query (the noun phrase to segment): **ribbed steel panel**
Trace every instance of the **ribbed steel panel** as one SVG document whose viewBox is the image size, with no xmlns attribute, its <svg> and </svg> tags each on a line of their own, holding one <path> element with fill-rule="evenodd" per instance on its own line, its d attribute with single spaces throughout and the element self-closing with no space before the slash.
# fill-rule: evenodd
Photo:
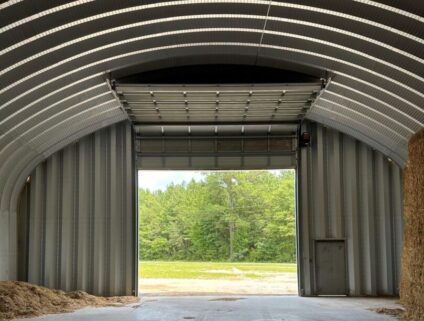
<svg viewBox="0 0 424 321">
<path fill-rule="evenodd" d="M 99 131 L 84 138 L 51 156 L 34 170 L 21 195 L 18 216 L 18 224 L 20 228 L 18 253 L 19 279 L 51 288 L 66 290 L 84 290 L 99 295 L 135 295 L 137 290 L 137 243 L 136 198 L 134 186 L 135 176 L 133 157 L 132 129 L 128 123 L 121 123 Z"/>
<path fill-rule="evenodd" d="M 298 196 L 299 262 L 301 295 L 316 295 L 314 241 L 319 240 L 344 240 L 346 244 L 348 296 L 399 295 L 400 253 L 402 241 L 402 169 L 394 162 L 387 159 L 384 155 L 365 144 L 349 136 L 315 123 L 305 123 L 301 131 L 309 131 L 312 136 L 311 146 L 301 148 L 299 152 L 300 160 L 298 171 L 299 187 Z"/>
</svg>

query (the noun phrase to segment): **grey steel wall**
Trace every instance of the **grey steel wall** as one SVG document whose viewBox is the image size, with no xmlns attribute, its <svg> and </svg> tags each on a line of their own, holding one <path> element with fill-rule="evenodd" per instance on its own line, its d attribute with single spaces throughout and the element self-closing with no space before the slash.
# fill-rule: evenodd
<svg viewBox="0 0 424 321">
<path fill-rule="evenodd" d="M 346 243 L 347 261 L 347 280 L 348 294 L 353 296 L 366 295 L 397 295 L 399 290 L 400 260 L 402 237 L 402 169 L 395 163 L 387 159 L 383 154 L 356 140 L 335 130 L 313 123 L 303 125 L 303 130 L 310 130 L 313 139 L 311 147 L 301 148 L 298 176 L 298 218 L 299 238 L 298 243 L 300 275 L 300 287 L 302 295 L 312 295 L 316 293 L 314 273 L 314 241 L 326 239 L 344 239 Z"/>
<path fill-rule="evenodd" d="M 18 262 L 20 279 L 52 288 L 67 290 L 81 289 L 99 295 L 132 295 L 136 293 L 136 265 L 137 256 L 135 194 L 135 174 L 134 169 L 132 133 L 130 124 L 124 122 L 107 128 L 90 135 L 54 154 L 35 169 L 21 195 L 18 213 Z"/>
</svg>

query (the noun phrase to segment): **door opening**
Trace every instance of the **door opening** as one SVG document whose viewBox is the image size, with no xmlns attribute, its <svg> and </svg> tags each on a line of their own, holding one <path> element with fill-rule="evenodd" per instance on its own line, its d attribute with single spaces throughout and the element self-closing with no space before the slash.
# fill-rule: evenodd
<svg viewBox="0 0 424 321">
<path fill-rule="evenodd" d="M 298 293 L 296 259 L 295 186 L 295 170 L 245 170 L 243 171 L 139 171 L 139 294 L 144 295 L 205 295 L 209 294 L 260 295 L 293 295 Z"/>
</svg>

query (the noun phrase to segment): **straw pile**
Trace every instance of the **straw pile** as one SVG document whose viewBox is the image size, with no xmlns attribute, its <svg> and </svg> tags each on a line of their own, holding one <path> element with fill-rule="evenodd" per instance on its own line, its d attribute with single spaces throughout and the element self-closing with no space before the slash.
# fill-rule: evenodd
<svg viewBox="0 0 424 321">
<path fill-rule="evenodd" d="M 400 292 L 401 302 L 406 307 L 406 314 L 403 318 L 413 321 L 424 321 L 424 130 L 422 130 L 413 136 L 409 143 L 409 159 L 405 170 L 404 189 L 404 195 L 405 199 L 404 208 L 404 246 L 402 256 L 402 276 Z"/>
<path fill-rule="evenodd" d="M 112 306 L 123 306 L 126 304 L 138 302 L 138 298 L 129 296 L 117 297 L 111 297 L 107 298 L 90 295 L 83 291 L 67 292 L 57 290 L 53 290 L 39 286 L 33 285 L 25 282 L 11 281 L 0 281 L 0 320 L 8 320 L 18 318 L 26 318 L 55 313 L 59 313 L 72 312 L 78 309 L 89 306 L 99 307 Z"/>
<path fill-rule="evenodd" d="M 403 309 L 397 308 L 376 308 L 374 309 L 368 309 L 370 310 L 380 314 L 383 314 L 392 316 L 396 318 L 402 318 L 405 312 Z"/>
</svg>

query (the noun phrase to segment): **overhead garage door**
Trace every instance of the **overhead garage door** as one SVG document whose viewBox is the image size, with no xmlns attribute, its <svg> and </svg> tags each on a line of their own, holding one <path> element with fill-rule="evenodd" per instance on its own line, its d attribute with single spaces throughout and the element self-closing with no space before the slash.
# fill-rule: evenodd
<svg viewBox="0 0 424 321">
<path fill-rule="evenodd" d="M 236 125 L 170 126 L 136 126 L 136 139 L 137 165 L 139 169 L 208 170 L 253 169 L 267 169 L 296 168 L 297 132 L 297 124 L 282 124 L 278 125 Z"/>
<path fill-rule="evenodd" d="M 136 141 L 137 165 L 139 169 L 186 169 L 197 170 L 262 169 L 296 168 L 297 136 L 298 126 L 321 89 L 321 83 L 292 83 L 290 84 L 167 85 L 119 84 L 115 86 L 116 92 L 136 127 Z"/>
</svg>

